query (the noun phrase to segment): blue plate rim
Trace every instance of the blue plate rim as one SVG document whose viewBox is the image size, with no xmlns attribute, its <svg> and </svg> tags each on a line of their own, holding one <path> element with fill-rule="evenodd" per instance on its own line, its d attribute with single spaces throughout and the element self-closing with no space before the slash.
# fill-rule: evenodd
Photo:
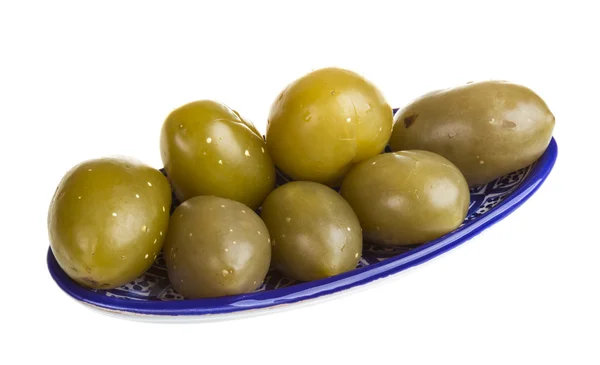
<svg viewBox="0 0 600 365">
<path fill-rule="evenodd" d="M 546 150 L 524 181 L 504 200 L 482 217 L 472 222 L 467 223 L 460 228 L 444 236 L 406 252 L 377 263 L 328 278 L 309 282 L 304 282 L 278 289 L 224 297 L 167 301 L 154 300 L 150 301 L 127 299 L 112 297 L 84 288 L 70 279 L 57 263 L 50 247 L 47 253 L 47 265 L 52 278 L 63 291 L 75 299 L 98 308 L 130 314 L 164 316 L 193 316 L 223 314 L 257 309 L 261 309 L 300 302 L 336 293 L 374 281 L 402 271 L 430 260 L 469 240 L 505 217 L 524 203 L 539 189 L 554 167 L 558 153 L 557 141 L 553 136 Z"/>
</svg>

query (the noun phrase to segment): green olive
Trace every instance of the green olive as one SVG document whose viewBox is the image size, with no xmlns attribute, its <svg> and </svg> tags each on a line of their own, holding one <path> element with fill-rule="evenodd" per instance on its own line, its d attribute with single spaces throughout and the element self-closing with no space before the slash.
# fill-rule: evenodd
<svg viewBox="0 0 600 365">
<path fill-rule="evenodd" d="M 247 293 L 255 290 L 262 284 L 270 267 L 271 255 L 271 247 L 268 229 L 257 214 L 244 204 L 231 200 L 214 196 L 198 196 L 189 199 L 178 206 L 172 215 L 164 250 L 164 254 L 170 281 L 176 291 L 186 298 L 205 298 Z"/>
<path fill-rule="evenodd" d="M 310 281 L 328 277 L 355 269 L 362 254 L 362 233 L 358 219 L 350 206 L 336 191 L 320 183 L 301 181 L 294 181 L 278 187 L 267 197 L 262 207 L 261 216 L 270 232 L 273 252 L 273 266 L 286 276 L 301 281 Z"/>
<path fill-rule="evenodd" d="M 48 217 L 48 227 L 51 249 L 58 263 L 68 276 L 81 285 L 96 289 L 109 289 L 118 287 L 135 279 L 145 272 L 152 264 L 162 247 L 168 226 L 171 201 L 171 189 L 165 176 L 159 171 L 133 159 L 119 157 L 96 159 L 85 161 L 75 166 L 64 175 L 57 188 L 49 208 Z"/>
<path fill-rule="evenodd" d="M 276 166 L 284 173 L 293 179 L 318 182 L 330 186 L 337 186 L 349 168 L 354 164 L 382 152 L 390 137 L 393 119 L 392 110 L 382 94 L 373 84 L 354 72 L 337 68 L 325 68 L 311 72 L 288 85 L 279 95 L 271 107 L 266 134 L 267 146 Z"/>
<path fill-rule="evenodd" d="M 220 103 L 208 100 L 202 100 L 186 104 L 171 112 L 164 122 L 161 133 L 161 153 L 164 166 L 177 198 L 180 202 L 201 195 L 213 195 L 241 202 L 253 209 L 258 208 L 264 199 L 275 186 L 275 169 L 264 140 L 252 124 L 241 117 L 239 113 Z"/>
<path fill-rule="evenodd" d="M 346 176 L 341 186 L 340 193 L 354 209 L 360 221 L 366 242 L 383 246 L 399 246 L 419 244 L 438 238 L 458 228 L 466 217 L 470 202 L 469 188 L 464 177 L 455 165 L 446 159 L 432 152 L 412 150 L 378 155 L 355 166 Z"/>
<path fill-rule="evenodd" d="M 555 123 L 555 119 L 544 100 L 530 89 L 520 85 L 502 81 L 487 81 L 467 84 L 462 86 L 428 93 L 417 99 L 396 114 L 394 121 L 394 128 L 389 144 L 393 151 L 417 149 L 432 151 L 445 157 L 461 170 L 470 186 L 487 183 L 499 177 L 532 164 L 544 153 L 551 139 Z"/>
</svg>

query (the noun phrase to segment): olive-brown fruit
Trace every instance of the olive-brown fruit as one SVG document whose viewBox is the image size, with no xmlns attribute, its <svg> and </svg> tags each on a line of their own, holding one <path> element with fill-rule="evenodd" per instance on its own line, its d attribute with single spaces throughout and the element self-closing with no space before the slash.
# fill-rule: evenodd
<svg viewBox="0 0 600 365">
<path fill-rule="evenodd" d="M 58 263 L 65 273 L 80 285 L 96 289 L 112 289 L 132 281 L 142 274 L 151 266 L 162 247 L 168 226 L 171 201 L 171 189 L 165 176 L 159 171 L 133 159 L 122 157 L 110 157 L 85 161 L 71 168 L 62 178 L 53 197 L 48 214 L 48 227 L 51 249 Z"/>
<path fill-rule="evenodd" d="M 268 149 L 277 167 L 284 173 L 294 180 L 314 181 L 331 186 L 338 186 L 343 176 L 352 165 L 383 151 L 391 134 L 393 117 L 391 108 L 380 91 L 370 82 L 354 72 L 338 68 L 325 68 L 311 72 L 288 85 L 279 95 L 271 107 L 266 136 Z"/>
<path fill-rule="evenodd" d="M 258 215 L 244 204 L 231 200 L 214 196 L 198 196 L 189 199 L 176 208 L 172 216 L 164 249 L 164 254 L 169 279 L 176 291 L 186 298 L 206 298 L 248 293 L 258 288 L 263 282 L 270 266 L 271 256 L 271 247 L 268 229 Z"/>
<path fill-rule="evenodd" d="M 440 237 L 458 228 L 466 217 L 470 202 L 469 188 L 465 179 L 456 166 L 446 159 L 432 152 L 412 150 L 378 155 L 355 166 L 346 176 L 339 191 L 356 212 L 363 230 L 363 234 L 367 242 L 382 246 L 400 246 L 420 244 Z"/>
<path fill-rule="evenodd" d="M 270 232 L 273 255 L 273 266 L 287 277 L 302 281 L 309 281 L 333 276 L 356 268 L 362 253 L 362 233 L 358 218 L 350 206 L 336 191 L 320 183 L 301 181 L 295 181 L 277 187 L 267 198 L 262 207 L 261 216 Z"/>
<path fill-rule="evenodd" d="M 162 126 L 160 149 L 163 163 L 176 196 L 180 202 L 195 196 L 212 195 L 241 202 L 255 210 L 275 186 L 275 169 L 263 138 L 251 122 L 241 117 L 239 113 L 219 102 L 208 100 L 199 100 L 182 105 L 169 114 Z"/>
<path fill-rule="evenodd" d="M 460 169 L 470 186 L 487 183 L 499 177 L 532 164 L 544 153 L 551 139 L 555 122 L 555 118 L 542 98 L 530 89 L 524 86 L 503 81 L 487 81 L 472 83 L 457 87 L 429 93 L 415 100 L 395 115 L 393 132 L 388 145 L 394 151 L 418 149 L 431 151 L 444 156 Z"/>
</svg>

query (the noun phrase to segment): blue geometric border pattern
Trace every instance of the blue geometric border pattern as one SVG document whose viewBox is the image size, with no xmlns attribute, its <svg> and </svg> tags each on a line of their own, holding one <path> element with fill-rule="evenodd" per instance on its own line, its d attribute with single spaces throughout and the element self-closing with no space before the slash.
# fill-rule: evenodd
<svg viewBox="0 0 600 365">
<path fill-rule="evenodd" d="M 262 285 L 254 293 L 217 298 L 186 300 L 173 290 L 169 282 L 163 257 L 159 255 L 151 268 L 137 279 L 119 288 L 111 290 L 91 290 L 77 285 L 60 269 L 49 248 L 47 255 L 49 271 L 59 287 L 74 298 L 105 309 L 149 315 L 196 315 L 226 313 L 249 309 L 255 309 L 296 302 L 330 294 L 369 282 L 401 271 L 437 256 L 471 238 L 509 214 L 523 203 L 538 189 L 553 168 L 557 155 L 557 144 L 553 138 L 544 155 L 532 165 L 506 175 L 487 184 L 471 188 L 471 204 L 466 218 L 462 225 L 453 232 L 433 241 L 421 245 L 398 248 L 382 248 L 365 244 L 360 262 L 355 270 L 329 278 L 310 282 L 298 282 L 282 276 L 275 270 L 270 271 Z"/>
</svg>

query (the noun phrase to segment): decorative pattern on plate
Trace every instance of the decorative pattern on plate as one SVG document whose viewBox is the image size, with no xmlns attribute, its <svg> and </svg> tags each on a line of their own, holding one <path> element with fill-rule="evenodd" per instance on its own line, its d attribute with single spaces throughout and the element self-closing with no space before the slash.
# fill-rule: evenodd
<svg viewBox="0 0 600 365">
<path fill-rule="evenodd" d="M 169 301 L 185 299 L 174 291 L 169 282 L 163 257 L 160 253 L 153 265 L 145 274 L 133 281 L 119 288 L 111 290 L 95 290 L 95 292 L 111 297 L 125 299 L 149 301 Z M 471 188 L 471 203 L 467 217 L 463 223 L 457 230 L 462 229 L 488 213 L 514 191 L 526 178 L 533 169 L 535 164 L 504 176 L 487 184 Z M 356 268 L 360 268 L 375 264 L 390 258 L 407 252 L 420 246 L 389 248 L 383 248 L 365 244 L 361 260 Z M 299 283 L 283 276 L 271 269 L 262 285 L 257 291 L 268 291 L 291 286 Z M 278 184 L 283 184 L 289 180 L 282 173 L 278 172 Z M 173 195 L 174 201 L 171 211 L 175 209 L 178 203 Z"/>
</svg>

